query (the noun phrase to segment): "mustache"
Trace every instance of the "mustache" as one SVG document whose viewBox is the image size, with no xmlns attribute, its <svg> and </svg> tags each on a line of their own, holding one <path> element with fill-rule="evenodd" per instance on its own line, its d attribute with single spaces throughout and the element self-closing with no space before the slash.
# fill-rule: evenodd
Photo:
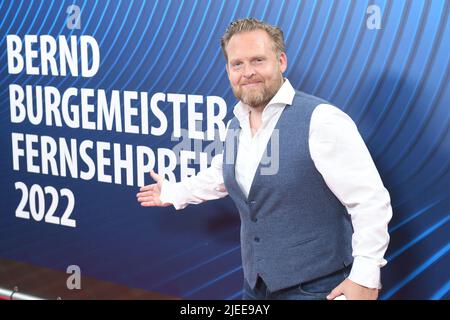
<svg viewBox="0 0 450 320">
<path fill-rule="evenodd" d="M 252 81 L 245 81 L 240 83 L 240 85 L 245 85 L 252 84 L 261 83 L 264 81 L 258 80 L 254 80 Z"/>
</svg>

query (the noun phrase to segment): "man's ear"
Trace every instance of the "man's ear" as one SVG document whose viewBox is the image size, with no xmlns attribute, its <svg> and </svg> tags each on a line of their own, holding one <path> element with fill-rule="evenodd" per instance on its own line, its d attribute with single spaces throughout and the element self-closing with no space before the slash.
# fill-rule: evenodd
<svg viewBox="0 0 450 320">
<path fill-rule="evenodd" d="M 287 67 L 287 56 L 285 52 L 283 52 L 280 54 L 279 61 L 280 65 L 280 69 L 281 73 L 284 73 L 286 71 Z"/>
</svg>

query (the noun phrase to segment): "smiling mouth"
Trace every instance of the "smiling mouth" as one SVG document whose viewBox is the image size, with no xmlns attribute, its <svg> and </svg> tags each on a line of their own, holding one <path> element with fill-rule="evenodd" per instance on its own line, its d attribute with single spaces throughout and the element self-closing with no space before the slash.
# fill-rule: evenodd
<svg viewBox="0 0 450 320">
<path fill-rule="evenodd" d="M 262 83 L 260 82 L 255 82 L 253 83 L 248 83 L 241 85 L 244 87 L 255 87 L 259 85 L 260 84 Z"/>
</svg>

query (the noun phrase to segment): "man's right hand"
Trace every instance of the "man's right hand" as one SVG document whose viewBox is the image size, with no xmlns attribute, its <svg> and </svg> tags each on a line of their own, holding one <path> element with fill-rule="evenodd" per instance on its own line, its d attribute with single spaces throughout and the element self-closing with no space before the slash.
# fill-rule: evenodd
<svg viewBox="0 0 450 320">
<path fill-rule="evenodd" d="M 171 203 L 164 203 L 160 200 L 160 196 L 164 179 L 163 177 L 157 174 L 151 169 L 150 174 L 151 178 L 156 181 L 156 183 L 144 186 L 140 188 L 140 192 L 136 194 L 138 202 L 145 207 L 155 206 L 164 207 L 172 205 Z"/>
</svg>

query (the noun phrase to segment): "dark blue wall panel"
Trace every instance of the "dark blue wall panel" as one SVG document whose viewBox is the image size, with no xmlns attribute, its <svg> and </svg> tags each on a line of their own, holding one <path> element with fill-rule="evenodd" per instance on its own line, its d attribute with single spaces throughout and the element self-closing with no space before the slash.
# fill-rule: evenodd
<svg viewBox="0 0 450 320">
<path fill-rule="evenodd" d="M 328 1 L 180 1 L 49 1 L 1 1 L 0 6 L 0 102 L 0 196 L 0 257 L 7 258 L 62 270 L 73 264 L 80 265 L 83 274 L 126 285 L 193 299 L 235 299 L 240 297 L 242 281 L 239 242 L 239 220 L 232 202 L 227 199 L 189 207 L 181 214 L 172 209 L 142 209 L 134 199 L 138 187 L 13 171 L 10 132 L 19 132 L 60 137 L 156 147 L 171 147 L 170 132 L 160 137 L 103 131 L 37 126 L 28 123 L 14 124 L 10 121 L 8 88 L 9 84 L 54 86 L 62 91 L 68 87 L 136 91 L 193 94 L 222 96 L 228 104 L 228 120 L 235 100 L 229 87 L 219 43 L 220 38 L 227 25 L 236 18 L 252 16 L 280 26 L 285 32 L 289 65 L 286 75 L 296 88 L 327 99 L 347 112 L 356 122 L 378 167 L 384 182 L 391 194 L 394 214 L 390 227 L 391 242 L 386 255 L 389 262 L 382 270 L 383 284 L 382 299 L 448 299 L 450 284 L 449 225 L 450 203 L 450 145 L 449 124 L 450 112 L 449 57 L 450 47 L 449 0 L 348 1 L 344 0 Z M 93 35 L 100 46 L 101 56 L 99 72 L 93 78 L 48 76 L 10 75 L 7 69 L 6 38 L 7 34 L 64 35 Z M 14 213 L 21 195 L 14 187 L 15 181 L 72 189 L 76 197 L 76 229 L 16 218 Z M 66 28 L 66 9 L 72 3 L 81 7 L 81 30 Z M 370 16 L 366 11 L 371 4 L 381 8 L 381 29 L 370 30 L 365 24 Z M 171 110 L 168 104 L 163 111 L 170 116 Z M 187 129 L 187 119 L 182 117 L 182 126 Z"/>
</svg>

